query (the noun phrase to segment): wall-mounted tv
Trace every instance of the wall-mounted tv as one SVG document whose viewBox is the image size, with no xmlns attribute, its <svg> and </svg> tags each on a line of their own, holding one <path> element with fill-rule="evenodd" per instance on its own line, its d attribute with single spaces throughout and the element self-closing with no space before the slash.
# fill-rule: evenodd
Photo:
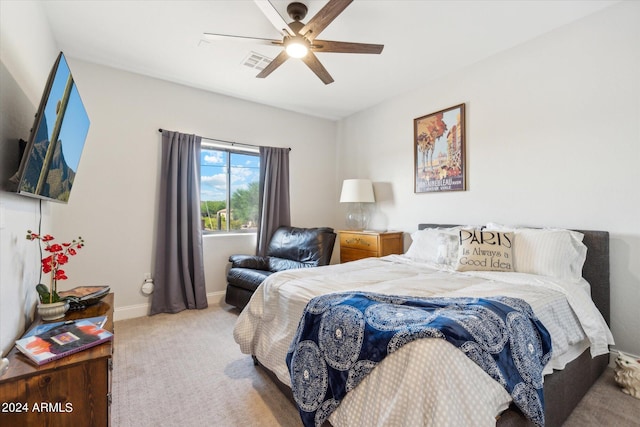
<svg viewBox="0 0 640 427">
<path fill-rule="evenodd" d="M 64 203 L 68 202 L 89 128 L 90 122 L 65 57 L 62 51 L 58 56 L 49 76 L 21 161 L 20 166 L 14 179 L 18 181 L 17 192 L 23 195 Z"/>
</svg>

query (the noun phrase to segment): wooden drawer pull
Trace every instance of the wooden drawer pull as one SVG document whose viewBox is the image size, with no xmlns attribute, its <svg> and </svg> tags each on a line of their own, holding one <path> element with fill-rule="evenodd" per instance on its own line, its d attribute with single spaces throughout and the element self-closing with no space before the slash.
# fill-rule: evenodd
<svg viewBox="0 0 640 427">
<path fill-rule="evenodd" d="M 357 237 L 350 239 L 346 239 L 346 243 L 349 244 L 353 244 L 353 243 L 369 246 L 371 244 L 364 239 Z"/>
</svg>

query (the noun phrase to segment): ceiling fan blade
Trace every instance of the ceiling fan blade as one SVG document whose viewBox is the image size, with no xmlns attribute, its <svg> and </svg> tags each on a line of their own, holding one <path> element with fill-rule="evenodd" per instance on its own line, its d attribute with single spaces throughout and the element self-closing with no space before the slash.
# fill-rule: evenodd
<svg viewBox="0 0 640 427">
<path fill-rule="evenodd" d="M 291 29 L 288 24 L 277 11 L 270 1 L 266 0 L 253 0 L 276 29 L 284 35 L 287 34 L 293 36 L 296 34 Z"/>
<path fill-rule="evenodd" d="M 245 36 L 231 35 L 211 33 L 203 33 L 204 40 L 211 41 L 228 41 L 248 43 L 258 44 L 275 45 L 283 45 L 281 40 L 270 39 L 257 37 Z"/>
<path fill-rule="evenodd" d="M 256 77 L 259 78 L 265 78 L 286 61 L 289 57 L 287 53 L 284 50 L 269 63 Z"/>
<path fill-rule="evenodd" d="M 299 32 L 299 34 L 303 35 L 312 41 L 348 6 L 352 3 L 353 0 L 330 0 Z"/>
<path fill-rule="evenodd" d="M 312 51 L 317 52 L 351 53 L 374 54 L 380 54 L 384 47 L 384 45 L 376 44 L 370 44 L 349 42 L 318 40 L 314 40 L 312 47 Z"/>
<path fill-rule="evenodd" d="M 308 52 L 305 57 L 301 58 L 304 63 L 322 80 L 325 85 L 333 82 L 334 80 L 325 68 L 320 62 L 313 52 Z"/>
</svg>

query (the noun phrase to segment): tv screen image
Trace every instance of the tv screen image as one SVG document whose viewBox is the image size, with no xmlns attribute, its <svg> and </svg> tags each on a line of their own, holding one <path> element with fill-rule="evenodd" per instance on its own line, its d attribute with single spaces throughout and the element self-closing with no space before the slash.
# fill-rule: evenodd
<svg viewBox="0 0 640 427">
<path fill-rule="evenodd" d="M 90 121 L 63 53 L 60 52 L 49 77 L 20 166 L 19 175 L 18 193 L 25 195 L 64 203 L 68 202 L 72 186 L 74 181 L 89 128 Z"/>
</svg>

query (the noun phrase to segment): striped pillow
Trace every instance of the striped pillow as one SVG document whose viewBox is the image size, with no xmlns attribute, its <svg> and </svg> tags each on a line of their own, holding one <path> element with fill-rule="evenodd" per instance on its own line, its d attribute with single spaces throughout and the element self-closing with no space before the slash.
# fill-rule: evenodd
<svg viewBox="0 0 640 427">
<path fill-rule="evenodd" d="M 515 271 L 520 272 L 554 277 L 574 281 L 580 280 L 582 276 L 582 268 L 586 258 L 587 248 L 582 242 L 584 235 L 578 232 L 558 229 L 516 229 L 514 233 L 515 237 L 514 244 Z"/>
</svg>

